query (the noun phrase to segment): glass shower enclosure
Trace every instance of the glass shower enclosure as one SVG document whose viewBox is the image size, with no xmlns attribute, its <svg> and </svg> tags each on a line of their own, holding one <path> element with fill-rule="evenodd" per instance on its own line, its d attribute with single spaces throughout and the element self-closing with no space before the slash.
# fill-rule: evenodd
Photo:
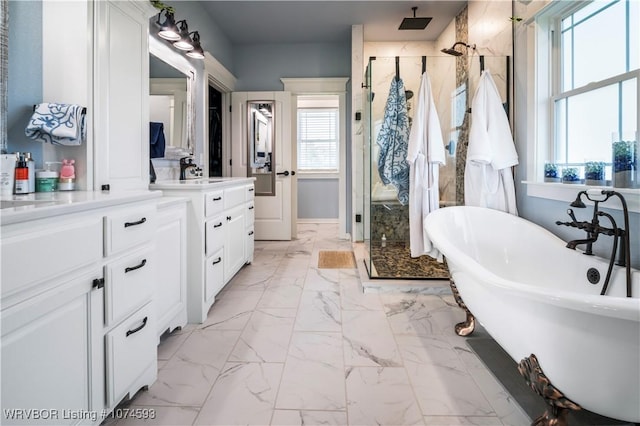
<svg viewBox="0 0 640 426">
<path fill-rule="evenodd" d="M 395 79 L 403 82 L 409 126 L 413 124 L 415 107 L 422 74 L 426 71 L 431 81 L 432 93 L 439 119 L 445 148 L 446 164 L 440 167 L 438 188 L 439 192 L 440 208 L 464 204 L 464 193 L 463 176 L 471 117 L 471 100 L 481 74 L 481 70 L 489 70 L 503 99 L 507 114 L 509 110 L 508 94 L 509 82 L 509 56 L 474 56 L 371 57 L 366 68 L 364 95 L 365 100 L 364 199 L 364 221 L 365 264 L 370 278 L 440 280 L 449 278 L 446 262 L 442 263 L 426 255 L 415 258 L 410 257 L 409 228 L 409 206 L 406 198 L 399 194 L 396 185 L 385 183 L 378 166 L 382 145 L 378 140 L 385 116 L 385 108 Z"/>
</svg>

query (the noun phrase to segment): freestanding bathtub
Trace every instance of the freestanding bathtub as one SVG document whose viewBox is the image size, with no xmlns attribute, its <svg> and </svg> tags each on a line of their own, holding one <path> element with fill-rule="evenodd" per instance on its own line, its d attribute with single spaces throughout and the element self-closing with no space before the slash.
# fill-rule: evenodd
<svg viewBox="0 0 640 426">
<path fill-rule="evenodd" d="M 425 226 L 434 244 L 445 255 L 454 284 L 467 308 L 506 352 L 517 362 L 534 354 L 544 375 L 565 397 L 587 410 L 620 420 L 640 423 L 640 271 L 631 269 L 632 298 L 626 297 L 626 277 L 624 268 L 615 266 L 607 295 L 599 295 L 608 267 L 609 260 L 583 254 L 565 247 L 565 242 L 538 225 L 507 213 L 479 207 L 460 206 L 440 209 L 426 216 Z M 591 284 L 587 278 L 587 270 L 595 267 L 603 278 L 598 284 Z M 584 236 L 584 232 L 576 230 L 576 238 Z"/>
</svg>

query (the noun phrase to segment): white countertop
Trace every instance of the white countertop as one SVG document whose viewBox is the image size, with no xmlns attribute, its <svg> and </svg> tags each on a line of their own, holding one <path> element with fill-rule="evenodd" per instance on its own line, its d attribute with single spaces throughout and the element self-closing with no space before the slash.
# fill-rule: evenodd
<svg viewBox="0 0 640 426">
<path fill-rule="evenodd" d="M 244 183 L 248 184 L 254 182 L 256 177 L 218 177 L 214 178 L 207 178 L 188 180 L 172 180 L 156 181 L 156 183 L 150 185 L 150 189 L 159 190 L 190 190 L 194 191 L 203 190 L 208 190 L 226 187 Z"/>
<path fill-rule="evenodd" d="M 163 192 L 146 190 L 126 191 L 66 191 L 7 196 L 0 197 L 0 224 L 5 225 L 84 211 L 127 203 L 152 199 L 161 197 Z"/>
</svg>

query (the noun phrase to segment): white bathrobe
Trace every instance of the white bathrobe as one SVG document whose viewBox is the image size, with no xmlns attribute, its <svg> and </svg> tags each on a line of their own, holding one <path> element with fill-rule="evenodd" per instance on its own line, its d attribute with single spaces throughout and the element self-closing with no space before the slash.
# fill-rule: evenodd
<svg viewBox="0 0 640 426">
<path fill-rule="evenodd" d="M 508 121 L 499 93 L 489 71 L 485 70 L 481 75 L 479 84 L 472 103 L 472 113 L 464 181 L 465 205 L 484 207 L 503 211 L 517 215 L 514 182 L 511 167 L 518 164 L 518 158 Z"/>
<path fill-rule="evenodd" d="M 432 243 L 423 226 L 424 218 L 431 212 L 439 208 L 439 166 L 446 164 L 445 152 L 440 123 L 432 96 L 430 80 L 426 72 L 422 75 L 413 122 L 409 138 L 407 158 L 410 168 L 409 213 L 410 233 L 410 247 L 411 257 L 418 257 L 426 254 L 441 261 L 442 256 Z"/>
</svg>

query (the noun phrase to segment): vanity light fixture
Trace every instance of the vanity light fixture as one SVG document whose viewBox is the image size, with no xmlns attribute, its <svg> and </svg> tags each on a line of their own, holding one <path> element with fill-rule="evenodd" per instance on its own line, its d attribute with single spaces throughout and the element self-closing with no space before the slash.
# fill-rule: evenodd
<svg viewBox="0 0 640 426">
<path fill-rule="evenodd" d="M 174 14 L 167 9 L 162 9 L 158 15 L 157 23 L 160 27 L 158 34 L 161 38 L 172 41 L 180 40 L 179 30 L 175 22 Z M 163 23 L 160 22 L 162 12 L 165 12 L 165 19 Z"/>
<path fill-rule="evenodd" d="M 201 46 L 200 41 L 200 36 L 198 32 L 199 31 L 195 31 L 191 33 L 193 34 L 192 43 L 193 49 L 187 52 L 186 55 L 192 58 L 199 59 L 204 59 L 204 52 Z"/>
<path fill-rule="evenodd" d="M 180 31 L 180 39 L 172 44 L 177 48 L 186 51 L 190 51 L 194 49 L 191 39 L 189 35 L 188 26 L 186 20 L 182 20 L 176 23 L 178 24 Z"/>
<path fill-rule="evenodd" d="M 162 4 L 156 5 L 160 11 L 158 15 L 156 23 L 159 27 L 158 36 L 172 43 L 174 47 L 185 52 L 188 57 L 198 59 L 204 59 L 204 51 L 201 45 L 200 39 L 200 35 L 198 31 L 189 32 L 188 25 L 186 20 L 175 21 L 174 13 L 173 9 Z M 162 22 L 162 15 L 164 11 L 165 18 Z"/>
</svg>

